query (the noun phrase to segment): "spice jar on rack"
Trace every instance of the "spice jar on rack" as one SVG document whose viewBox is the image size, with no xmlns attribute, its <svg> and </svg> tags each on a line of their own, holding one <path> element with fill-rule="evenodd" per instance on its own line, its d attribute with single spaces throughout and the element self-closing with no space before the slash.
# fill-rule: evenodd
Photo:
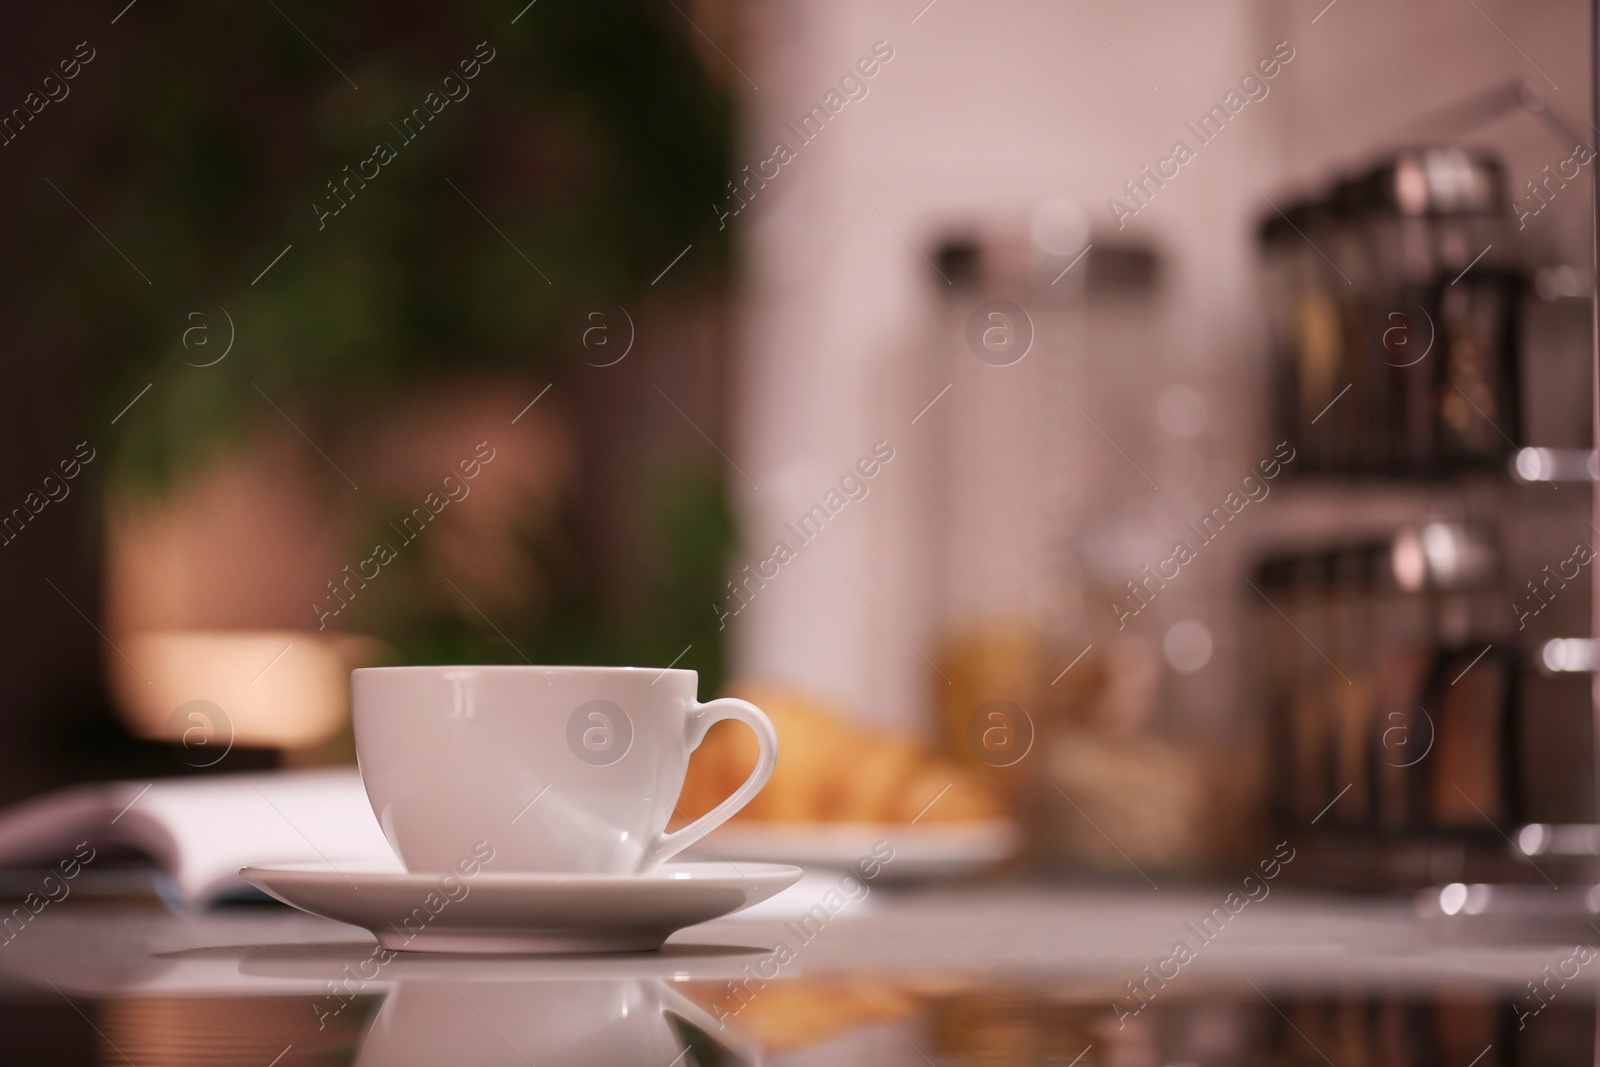
<svg viewBox="0 0 1600 1067">
<path fill-rule="evenodd" d="M 1380 296 L 1367 338 L 1392 428 L 1386 465 L 1392 474 L 1441 474 L 1465 468 L 1499 467 L 1522 439 L 1517 346 L 1519 303 L 1525 284 L 1507 211 L 1503 168 L 1494 157 L 1457 148 L 1426 148 L 1400 152 L 1376 166 L 1358 183 L 1363 237 L 1370 250 Z"/>
</svg>

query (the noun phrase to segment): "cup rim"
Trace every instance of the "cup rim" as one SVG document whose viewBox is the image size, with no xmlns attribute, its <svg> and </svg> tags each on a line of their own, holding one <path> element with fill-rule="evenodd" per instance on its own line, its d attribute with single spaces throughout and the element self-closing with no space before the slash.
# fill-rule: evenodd
<svg viewBox="0 0 1600 1067">
<path fill-rule="evenodd" d="M 669 675 L 697 676 L 697 670 L 689 668 L 663 668 L 617 665 L 556 665 L 506 664 L 411 664 L 352 668 L 352 674 L 365 673 L 432 672 L 459 670 L 504 673 L 576 674 L 581 673 L 600 673 L 663 676 Z"/>
</svg>

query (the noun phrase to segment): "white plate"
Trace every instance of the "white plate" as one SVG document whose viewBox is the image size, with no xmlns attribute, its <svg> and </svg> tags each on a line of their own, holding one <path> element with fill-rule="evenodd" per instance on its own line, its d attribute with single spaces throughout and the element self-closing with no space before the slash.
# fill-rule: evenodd
<svg viewBox="0 0 1600 1067">
<path fill-rule="evenodd" d="M 648 951 L 658 949 L 674 931 L 736 911 L 774 895 L 802 877 L 798 867 L 765 863 L 682 863 L 668 863 L 644 875 L 537 874 L 484 871 L 471 878 L 408 873 L 359 865 L 306 864 L 242 868 L 241 877 L 275 898 L 298 909 L 370 930 L 384 948 L 417 952 L 535 954 Z"/>
<path fill-rule="evenodd" d="M 910 824 L 844 823 L 767 823 L 752 821 L 725 824 L 685 853 L 702 860 L 765 861 L 846 870 L 877 860 L 880 865 L 878 877 L 886 881 L 927 881 L 953 879 L 984 872 L 1015 853 L 1021 837 L 1015 825 L 1006 819 L 981 822 Z M 892 860 L 882 858 L 892 848 Z"/>
</svg>

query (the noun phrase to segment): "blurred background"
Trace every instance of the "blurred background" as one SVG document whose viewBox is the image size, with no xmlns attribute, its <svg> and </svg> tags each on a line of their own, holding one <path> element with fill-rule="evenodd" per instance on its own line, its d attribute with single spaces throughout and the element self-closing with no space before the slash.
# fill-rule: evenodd
<svg viewBox="0 0 1600 1067">
<path fill-rule="evenodd" d="M 5 597 L 0 792 L 8 802 L 72 782 L 350 763 L 347 669 L 372 663 L 623 663 L 699 670 L 702 695 L 750 693 L 780 721 L 786 763 L 748 821 L 967 824 L 963 847 L 1023 871 L 1128 881 L 1217 871 L 1289 827 L 1307 843 L 1294 876 L 1351 889 L 1538 880 L 1526 856 L 1593 853 L 1590 260 L 1592 159 L 1584 8 L 1564 0 L 1161 4 L 666 2 L 190 5 L 140 0 L 122 10 L 77 1 L 0 15 L 0 222 L 10 377 L 0 397 L 0 586 Z M 714 734 L 684 804 L 709 806 L 741 742 Z M 873 785 L 841 800 L 830 773 Z"/>
</svg>

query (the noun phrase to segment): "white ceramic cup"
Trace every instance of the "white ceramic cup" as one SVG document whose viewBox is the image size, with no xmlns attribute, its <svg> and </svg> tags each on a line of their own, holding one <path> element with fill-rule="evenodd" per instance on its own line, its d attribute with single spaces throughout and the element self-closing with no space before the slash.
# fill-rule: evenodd
<svg viewBox="0 0 1600 1067">
<path fill-rule="evenodd" d="M 383 832 L 411 873 L 448 872 L 465 859 L 482 858 L 482 842 L 494 850 L 484 867 L 495 872 L 574 872 L 628 875 L 649 870 L 704 836 L 749 802 L 769 780 L 777 758 L 777 734 L 764 712 L 748 702 L 728 697 L 698 704 L 696 671 L 629 667 L 427 666 L 356 669 L 351 676 L 354 733 L 361 776 Z M 713 722 L 737 719 L 755 731 L 760 749 L 755 769 L 742 785 L 707 814 L 674 832 L 665 832 L 685 778 L 688 760 Z"/>
</svg>

